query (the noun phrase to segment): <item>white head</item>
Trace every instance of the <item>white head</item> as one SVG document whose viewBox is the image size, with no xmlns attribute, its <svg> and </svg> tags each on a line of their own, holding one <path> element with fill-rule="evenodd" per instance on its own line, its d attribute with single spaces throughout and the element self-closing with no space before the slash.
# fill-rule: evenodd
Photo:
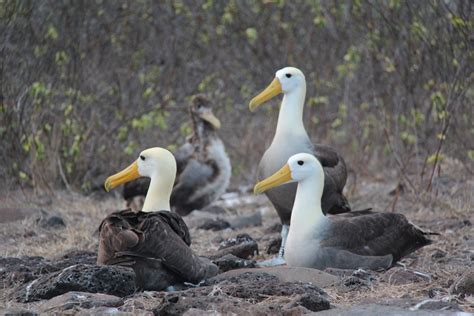
<svg viewBox="0 0 474 316">
<path fill-rule="evenodd" d="M 287 183 L 294 182 L 303 182 L 307 179 L 315 180 L 322 192 L 322 188 L 324 187 L 324 173 L 322 165 L 316 157 L 310 154 L 304 153 L 299 153 L 290 157 L 285 165 L 278 171 L 271 176 L 261 181 L 255 185 L 254 190 L 256 194 L 265 192 L 267 190 L 273 187 Z"/>
<path fill-rule="evenodd" d="M 153 147 L 145 150 L 141 152 L 137 161 L 138 168 L 138 172 L 140 176 L 149 177 L 151 178 L 156 176 L 164 179 L 168 179 L 173 184 L 176 176 L 176 162 L 173 154 L 169 151 L 163 148 L 157 147 Z"/>
<path fill-rule="evenodd" d="M 147 177 L 151 178 L 150 188 L 149 188 L 143 209 L 143 211 L 150 211 L 169 210 L 169 200 L 176 176 L 176 162 L 172 153 L 164 148 L 154 147 L 142 151 L 139 156 L 130 166 L 119 172 L 107 178 L 105 185 L 106 192 L 124 183 L 132 181 L 140 177 Z"/>
<path fill-rule="evenodd" d="M 293 92 L 293 91 L 302 90 L 305 94 L 306 90 L 306 84 L 305 77 L 302 71 L 294 67 L 286 67 L 281 69 L 276 72 L 275 77 L 268 87 L 250 101 L 249 108 L 251 112 L 260 105 L 281 93 L 285 94 L 289 94 Z"/>
<path fill-rule="evenodd" d="M 276 72 L 275 77 L 279 81 L 281 86 L 281 90 L 283 94 L 291 93 L 294 90 L 306 85 L 305 77 L 302 71 L 297 68 L 293 67 L 286 67 L 281 69 Z"/>
</svg>

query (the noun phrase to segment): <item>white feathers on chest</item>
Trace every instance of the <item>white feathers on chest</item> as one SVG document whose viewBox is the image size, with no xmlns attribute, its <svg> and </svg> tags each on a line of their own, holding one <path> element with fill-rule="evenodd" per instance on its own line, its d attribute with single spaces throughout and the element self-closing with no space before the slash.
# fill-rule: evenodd
<svg viewBox="0 0 474 316">
<path fill-rule="evenodd" d="M 214 200 L 221 196 L 226 190 L 230 182 L 231 172 L 231 163 L 229 158 L 226 153 L 224 145 L 221 140 L 217 138 L 218 139 L 212 139 L 206 149 L 207 151 L 207 159 L 215 161 L 218 171 L 218 175 L 212 181 L 208 182 L 200 188 L 193 194 L 191 199 L 196 199 L 203 195 L 207 195 L 211 194 L 210 200 Z"/>
</svg>

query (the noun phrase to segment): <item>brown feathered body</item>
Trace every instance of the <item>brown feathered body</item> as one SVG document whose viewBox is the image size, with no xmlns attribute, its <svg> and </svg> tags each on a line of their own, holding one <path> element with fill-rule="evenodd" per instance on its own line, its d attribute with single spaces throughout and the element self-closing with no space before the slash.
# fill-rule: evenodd
<svg viewBox="0 0 474 316">
<path fill-rule="evenodd" d="M 168 211 L 148 212 L 140 212 L 136 213 L 130 210 L 123 210 L 111 214 L 104 219 L 99 228 L 99 245 L 98 264 L 105 265 L 120 265 L 132 267 L 136 274 L 137 287 L 144 290 L 162 290 L 171 285 L 181 282 L 197 283 L 203 279 L 215 275 L 219 269 L 207 259 L 197 256 L 190 248 L 191 240 L 187 226 L 179 215 Z"/>
</svg>

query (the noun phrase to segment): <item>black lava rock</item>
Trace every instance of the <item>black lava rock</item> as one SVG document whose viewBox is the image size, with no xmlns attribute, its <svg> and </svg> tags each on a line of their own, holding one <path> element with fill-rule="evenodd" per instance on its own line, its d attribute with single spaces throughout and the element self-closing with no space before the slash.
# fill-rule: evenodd
<svg viewBox="0 0 474 316">
<path fill-rule="evenodd" d="M 198 227 L 198 229 L 208 230 L 219 231 L 230 227 L 231 226 L 230 223 L 222 219 L 218 218 L 214 219 L 207 219 L 203 224 Z"/>
<path fill-rule="evenodd" d="M 9 286 L 13 284 L 20 284 L 31 281 L 42 275 L 58 271 L 73 265 L 80 264 L 95 264 L 97 260 L 97 254 L 93 252 L 75 250 L 77 251 L 71 251 L 63 255 L 56 260 L 48 260 L 42 257 L 38 256 L 16 258 L 12 257 L 0 258 L 0 281 Z"/>
<path fill-rule="evenodd" d="M 203 282 L 203 286 L 189 289 L 185 291 L 166 294 L 160 303 L 153 311 L 154 315 L 180 315 L 192 308 L 197 313 L 204 313 L 211 309 L 223 314 L 255 314 L 264 315 L 268 314 L 275 315 L 285 314 L 290 315 L 301 315 L 301 310 L 295 310 L 295 306 L 300 306 L 310 311 L 319 311 L 331 308 L 325 291 L 309 283 L 297 282 L 282 282 L 276 277 L 262 272 L 260 273 L 243 273 L 238 275 L 225 277 L 214 277 Z M 291 304 L 285 305 L 289 297 L 294 297 Z M 271 296 L 271 300 L 266 299 Z"/>
<path fill-rule="evenodd" d="M 299 296 L 292 302 L 290 306 L 292 307 L 297 306 L 302 306 L 311 311 L 316 312 L 329 309 L 330 307 L 330 302 L 324 297 L 320 295 L 322 294 L 311 292 L 313 293 L 308 294 L 304 294 Z"/>
<path fill-rule="evenodd" d="M 243 268 L 255 268 L 257 263 L 253 260 L 247 260 L 240 258 L 237 257 L 231 254 L 228 254 L 218 259 L 213 261 L 219 268 L 220 272 L 225 272 L 231 270 Z"/>
<path fill-rule="evenodd" d="M 31 282 L 20 287 L 14 294 L 17 301 L 22 302 L 28 302 L 51 298 L 65 293 L 71 291 L 80 291 L 92 293 L 103 293 L 122 297 L 131 294 L 135 291 L 135 272 L 130 268 L 115 266 L 103 266 L 78 264 L 64 269 L 60 271 L 45 275 Z"/>
<path fill-rule="evenodd" d="M 238 257 L 243 259 L 247 259 L 256 254 L 258 254 L 258 245 L 256 241 L 251 237 L 247 234 L 240 234 L 234 238 L 230 238 L 222 242 L 219 247 L 219 250 L 215 258 L 221 257 L 227 254 L 231 254 Z"/>
</svg>

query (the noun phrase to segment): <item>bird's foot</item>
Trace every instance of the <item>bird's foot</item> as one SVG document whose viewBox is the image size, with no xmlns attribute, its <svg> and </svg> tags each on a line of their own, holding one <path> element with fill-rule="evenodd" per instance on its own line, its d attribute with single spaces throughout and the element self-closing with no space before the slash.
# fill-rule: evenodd
<svg viewBox="0 0 474 316">
<path fill-rule="evenodd" d="M 271 259 L 270 259 L 259 262 L 257 262 L 257 266 L 260 267 L 270 267 L 284 265 L 287 263 L 283 257 L 276 257 Z"/>
</svg>

